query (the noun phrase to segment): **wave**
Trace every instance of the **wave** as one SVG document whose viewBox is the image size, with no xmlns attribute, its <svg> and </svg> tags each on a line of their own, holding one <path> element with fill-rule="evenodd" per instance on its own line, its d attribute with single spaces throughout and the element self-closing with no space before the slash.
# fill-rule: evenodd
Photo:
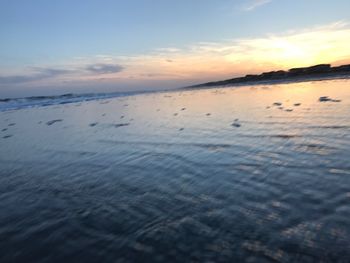
<svg viewBox="0 0 350 263">
<path fill-rule="evenodd" d="M 139 94 L 147 93 L 150 91 L 144 92 L 146 91 L 140 92 L 129 92 L 107 93 L 98 93 L 80 94 L 76 94 L 70 93 L 61 95 L 53 96 L 35 96 L 20 98 L 10 98 L 0 99 L 0 111 L 16 110 L 19 109 L 35 107 L 42 107 L 63 104 L 76 103 L 86 101 L 105 99 L 119 97 L 129 96 Z"/>
</svg>

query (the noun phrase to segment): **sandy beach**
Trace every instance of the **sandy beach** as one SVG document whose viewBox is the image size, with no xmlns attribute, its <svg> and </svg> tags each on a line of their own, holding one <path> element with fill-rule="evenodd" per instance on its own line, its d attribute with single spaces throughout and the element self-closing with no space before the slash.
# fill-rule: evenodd
<svg viewBox="0 0 350 263">
<path fill-rule="evenodd" d="M 0 112 L 0 229 L 2 250 L 0 261 L 58 261 L 68 258 L 85 262 L 107 261 L 128 262 L 160 262 L 181 260 L 226 262 L 230 260 L 250 262 L 315 262 L 322 259 L 328 262 L 345 262 L 350 259 L 350 212 L 348 204 L 350 199 L 350 80 L 330 80 L 326 81 L 232 88 L 224 88 L 152 93 L 5 111 Z"/>
</svg>

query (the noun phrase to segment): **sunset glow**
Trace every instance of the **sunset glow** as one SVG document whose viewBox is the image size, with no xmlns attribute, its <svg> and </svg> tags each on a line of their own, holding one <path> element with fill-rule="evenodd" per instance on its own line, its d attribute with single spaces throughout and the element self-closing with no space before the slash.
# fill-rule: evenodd
<svg viewBox="0 0 350 263">
<path fill-rule="evenodd" d="M 350 0 L 55 0 L 0 0 L 0 263 L 25 262 L 117 262 L 122 263 L 253 262 L 350 262 L 350 47 Z"/>
<path fill-rule="evenodd" d="M 143 42 L 136 43 L 129 43 L 137 47 L 134 52 L 126 51 L 118 47 L 119 39 L 116 45 L 105 43 L 106 48 L 84 54 L 77 52 L 69 56 L 52 53 L 48 54 L 44 49 L 37 54 L 33 51 L 30 59 L 26 63 L 26 57 L 17 54 L 15 49 L 12 53 L 0 54 L 4 58 L 0 64 L 0 91 L 3 95 L 22 92 L 30 94 L 32 90 L 58 93 L 65 92 L 104 91 L 120 91 L 176 88 L 204 82 L 230 78 L 255 73 L 306 66 L 323 63 L 338 65 L 350 62 L 350 52 L 348 46 L 350 39 L 350 28 L 349 21 L 345 20 L 340 19 L 327 23 L 321 20 L 314 24 L 307 23 L 303 26 L 289 26 L 277 31 L 267 28 L 256 34 L 243 37 L 244 33 L 234 34 L 230 37 L 218 38 L 214 41 L 207 41 L 208 37 L 203 37 L 202 41 L 187 40 L 180 44 L 165 45 L 160 43 L 151 47 L 145 48 L 141 53 Z M 244 1 L 240 4 L 232 5 L 237 15 L 253 17 L 279 8 L 277 1 Z M 64 42 L 58 49 L 62 54 L 66 53 L 64 46 L 73 44 Z M 2 50 L 10 49 L 10 43 L 2 43 L 6 47 Z M 148 37 L 141 37 L 145 42 Z M 45 48 L 51 47 L 47 44 Z"/>
</svg>

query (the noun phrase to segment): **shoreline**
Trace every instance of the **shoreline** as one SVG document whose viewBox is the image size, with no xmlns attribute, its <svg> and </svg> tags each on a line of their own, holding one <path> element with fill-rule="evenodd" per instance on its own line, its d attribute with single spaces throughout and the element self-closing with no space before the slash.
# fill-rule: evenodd
<svg viewBox="0 0 350 263">
<path fill-rule="evenodd" d="M 77 103 L 122 97 L 127 97 L 145 94 L 152 94 L 184 91 L 217 88 L 244 87 L 249 86 L 268 85 L 289 84 L 306 82 L 319 81 L 335 80 L 350 79 L 350 71 L 342 74 L 319 74 L 312 76 L 299 76 L 280 79 L 266 80 L 247 81 L 239 83 L 211 84 L 212 83 L 220 83 L 223 81 L 215 82 L 210 82 L 210 84 L 202 84 L 198 85 L 167 90 L 157 90 L 133 92 L 117 92 L 94 94 L 95 93 L 86 94 L 88 93 L 78 94 L 65 94 L 54 96 L 34 96 L 19 98 L 10 98 L 0 99 L 0 112 L 36 107 L 44 107 L 57 105 Z"/>
</svg>

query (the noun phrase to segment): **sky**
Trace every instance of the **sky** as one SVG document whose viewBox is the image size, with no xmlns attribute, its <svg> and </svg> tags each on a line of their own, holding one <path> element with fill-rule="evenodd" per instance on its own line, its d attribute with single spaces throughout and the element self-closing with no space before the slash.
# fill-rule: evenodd
<svg viewBox="0 0 350 263">
<path fill-rule="evenodd" d="M 175 0 L 62 0 L 58 1 L 36 0 L 0 0 L 0 98 L 71 93 L 106 92 L 169 89 L 228 78 L 274 70 L 325 63 L 337 65 L 350 63 L 350 0 Z"/>
</svg>

